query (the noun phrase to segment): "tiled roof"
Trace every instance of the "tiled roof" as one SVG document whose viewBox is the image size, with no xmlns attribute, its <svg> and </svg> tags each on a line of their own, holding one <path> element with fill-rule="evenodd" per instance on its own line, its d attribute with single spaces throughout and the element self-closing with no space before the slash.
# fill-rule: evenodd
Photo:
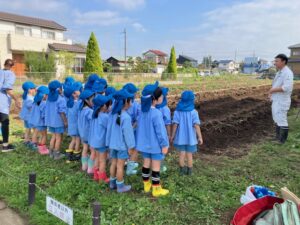
<svg viewBox="0 0 300 225">
<path fill-rule="evenodd" d="M 145 53 L 144 54 L 148 53 L 147 52 L 151 52 L 159 56 L 167 56 L 167 54 L 159 50 L 150 50 L 148 51 Z"/>
<path fill-rule="evenodd" d="M 36 26 L 53 29 L 59 30 L 66 31 L 66 28 L 63 26 L 51 20 L 46 20 L 44 19 L 31 17 L 14 14 L 5 12 L 0 12 L 0 20 L 5 21 L 17 23 L 27 25 L 31 25 Z"/>
<path fill-rule="evenodd" d="M 84 53 L 86 52 L 86 48 L 83 47 L 78 45 L 63 44 L 59 43 L 52 43 L 54 44 L 49 44 L 49 48 L 55 51 L 65 51 L 77 53 Z"/>
</svg>

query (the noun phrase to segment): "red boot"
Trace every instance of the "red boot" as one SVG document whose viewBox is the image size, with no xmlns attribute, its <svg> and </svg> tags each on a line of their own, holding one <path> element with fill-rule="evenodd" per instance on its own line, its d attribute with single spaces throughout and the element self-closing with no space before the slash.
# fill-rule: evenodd
<svg viewBox="0 0 300 225">
<path fill-rule="evenodd" d="M 93 180 L 95 181 L 99 181 L 99 169 L 95 167 L 93 168 L 93 172 L 94 176 L 93 174 Z"/>
<path fill-rule="evenodd" d="M 104 181 L 105 183 L 109 183 L 110 180 L 107 176 L 106 172 L 102 172 L 100 173 L 99 171 L 99 181 Z"/>
</svg>

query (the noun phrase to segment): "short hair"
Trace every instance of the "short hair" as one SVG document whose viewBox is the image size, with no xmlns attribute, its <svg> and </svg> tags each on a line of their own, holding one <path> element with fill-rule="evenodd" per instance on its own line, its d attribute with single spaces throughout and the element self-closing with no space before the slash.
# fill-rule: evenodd
<svg viewBox="0 0 300 225">
<path fill-rule="evenodd" d="M 285 64 L 289 63 L 288 62 L 288 57 L 284 54 L 279 54 L 274 58 L 277 59 L 278 58 L 282 60 L 280 61 L 285 61 Z"/>
<path fill-rule="evenodd" d="M 10 67 L 14 66 L 14 61 L 11 59 L 6 59 L 4 65 L 5 66 L 10 66 Z"/>
</svg>

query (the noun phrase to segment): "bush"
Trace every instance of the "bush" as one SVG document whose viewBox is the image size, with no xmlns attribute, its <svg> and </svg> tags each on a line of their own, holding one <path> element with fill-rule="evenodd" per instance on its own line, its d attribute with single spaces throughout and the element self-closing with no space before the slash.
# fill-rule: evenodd
<svg viewBox="0 0 300 225">
<path fill-rule="evenodd" d="M 47 54 L 44 52 L 40 53 L 36 52 L 25 52 L 24 58 L 27 72 L 26 71 L 26 76 L 30 78 L 39 79 L 40 79 L 44 82 L 48 82 L 53 78 L 55 77 L 56 70 L 56 66 L 55 53 L 51 52 L 47 53 Z"/>
</svg>

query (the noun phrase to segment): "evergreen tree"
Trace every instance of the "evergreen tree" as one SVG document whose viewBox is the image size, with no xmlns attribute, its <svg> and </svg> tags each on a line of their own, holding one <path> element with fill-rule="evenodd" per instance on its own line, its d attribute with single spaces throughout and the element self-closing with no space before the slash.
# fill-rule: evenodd
<svg viewBox="0 0 300 225">
<path fill-rule="evenodd" d="M 169 62 L 167 68 L 167 73 L 169 74 L 169 78 L 173 79 L 177 79 L 177 68 L 176 55 L 174 45 L 171 50 L 171 52 Z"/>
<path fill-rule="evenodd" d="M 103 75 L 103 69 L 102 62 L 100 54 L 100 52 L 97 40 L 93 32 L 92 32 L 89 39 L 86 51 L 86 59 L 84 67 L 84 71 L 85 71 L 84 75 L 84 79 L 86 80 L 90 73 L 96 73 L 101 76 Z"/>
</svg>

